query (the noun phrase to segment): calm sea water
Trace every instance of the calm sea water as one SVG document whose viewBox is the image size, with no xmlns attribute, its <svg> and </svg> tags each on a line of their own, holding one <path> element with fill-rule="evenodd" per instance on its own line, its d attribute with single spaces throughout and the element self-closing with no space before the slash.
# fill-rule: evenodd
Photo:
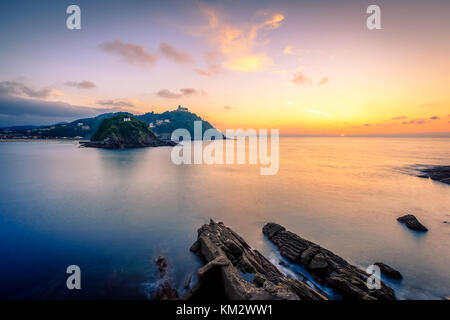
<svg viewBox="0 0 450 320">
<path fill-rule="evenodd" d="M 418 164 L 450 164 L 450 138 L 280 138 L 280 171 L 275 176 L 259 176 L 259 166 L 189 165 L 175 166 L 170 160 L 171 147 L 126 150 L 79 149 L 75 143 L 13 142 L 0 143 L 0 298 L 28 299 L 111 298 L 147 298 L 155 288 L 156 270 L 154 259 L 160 254 L 166 255 L 170 264 L 170 278 L 182 293 L 185 281 L 202 263 L 188 250 L 198 235 L 196 229 L 213 218 L 231 227 L 276 263 L 279 255 L 261 233 L 261 228 L 268 221 L 278 222 L 290 230 L 333 251 L 350 262 L 364 268 L 377 261 L 382 261 L 400 270 L 405 278 L 400 282 L 390 282 L 399 298 L 438 299 L 450 294 L 450 225 L 442 222 L 450 220 L 450 186 L 409 175 L 405 167 Z M 425 235 L 410 231 L 396 221 L 397 216 L 414 213 L 431 230 Z M 82 275 L 82 291 L 65 290 L 66 268 L 72 264 L 80 265 Z"/>
</svg>

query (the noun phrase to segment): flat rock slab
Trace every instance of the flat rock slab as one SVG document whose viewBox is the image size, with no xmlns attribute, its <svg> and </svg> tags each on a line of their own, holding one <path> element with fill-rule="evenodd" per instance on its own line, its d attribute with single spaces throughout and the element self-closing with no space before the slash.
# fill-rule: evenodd
<svg viewBox="0 0 450 320">
<path fill-rule="evenodd" d="M 405 224 L 408 228 L 416 231 L 425 232 L 429 230 L 422 224 L 421 224 L 415 216 L 411 214 L 407 214 L 409 215 L 400 216 L 402 217 L 397 218 L 398 221 Z"/>
<path fill-rule="evenodd" d="M 302 281 L 285 276 L 267 259 L 259 252 L 251 248 L 244 239 L 222 223 L 216 223 L 211 220 L 210 224 L 205 224 L 198 231 L 198 238 L 190 249 L 197 254 L 205 261 L 205 265 L 197 271 L 198 281 L 193 287 L 182 299 L 195 300 L 221 300 L 225 299 L 236 300 L 297 300 L 301 299 L 308 300 L 326 300 L 325 296 Z"/>
<path fill-rule="evenodd" d="M 433 180 L 448 184 L 450 184 L 450 166 L 428 166 L 424 168 L 418 170 L 422 173 L 418 176 L 421 177 L 426 178 L 430 178 Z"/>
<path fill-rule="evenodd" d="M 350 264 L 342 258 L 330 251 L 293 233 L 288 231 L 281 225 L 274 223 L 268 223 L 263 228 L 263 233 L 279 248 L 281 255 L 293 263 L 304 266 L 313 277 L 316 280 L 330 287 L 344 299 L 355 300 L 395 300 L 394 290 L 381 281 L 381 289 L 369 289 L 367 285 L 368 274 L 362 270 Z"/>
</svg>

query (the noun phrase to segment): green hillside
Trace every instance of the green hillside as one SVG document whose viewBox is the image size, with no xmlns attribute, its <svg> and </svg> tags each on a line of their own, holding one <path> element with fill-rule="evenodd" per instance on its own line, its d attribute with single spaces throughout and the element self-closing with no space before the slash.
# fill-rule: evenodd
<svg viewBox="0 0 450 320">
<path fill-rule="evenodd" d="M 69 123 L 63 123 L 35 128 L 27 128 L 9 129 L 14 132 L 21 132 L 25 135 L 32 137 L 47 138 L 80 138 L 84 139 L 99 138 L 94 136 L 98 130 L 103 120 L 112 118 L 118 115 L 126 115 L 143 122 L 147 127 L 152 124 L 151 131 L 162 139 L 170 139 L 171 134 L 175 129 L 182 128 L 187 129 L 190 133 L 192 138 L 194 138 L 194 121 L 202 121 L 202 135 L 205 130 L 214 128 L 209 122 L 205 121 L 199 116 L 188 111 L 173 110 L 160 113 L 156 113 L 152 112 L 141 115 L 133 115 L 129 113 L 108 113 L 102 114 L 96 117 L 80 119 Z"/>
</svg>

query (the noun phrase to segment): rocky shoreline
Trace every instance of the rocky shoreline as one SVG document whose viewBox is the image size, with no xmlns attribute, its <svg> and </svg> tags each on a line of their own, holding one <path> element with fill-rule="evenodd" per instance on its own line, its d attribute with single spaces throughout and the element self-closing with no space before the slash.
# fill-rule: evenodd
<svg viewBox="0 0 450 320">
<path fill-rule="evenodd" d="M 211 301 L 212 300 L 329 300 L 330 298 L 316 286 L 302 278 L 300 279 L 285 275 L 273 264 L 257 250 L 251 248 L 243 238 L 221 222 L 216 223 L 212 220 L 198 229 L 197 239 L 190 249 L 204 261 L 204 265 L 197 270 L 197 282 L 182 296 L 178 299 L 178 294 L 168 281 L 164 281 L 157 289 L 153 299 L 159 300 L 171 299 Z M 288 231 L 283 227 L 274 223 L 268 223 L 263 228 L 263 233 L 279 248 L 281 255 L 294 264 L 303 265 L 316 282 L 329 288 L 336 293 L 338 298 L 346 300 L 396 300 L 393 289 L 381 282 L 381 289 L 369 289 L 366 283 L 367 279 L 370 275 L 328 250 L 295 234 Z M 156 261 L 160 275 L 165 273 L 168 263 L 164 257 L 159 257 Z M 383 264 L 383 270 L 393 271 L 397 270 Z"/>
<path fill-rule="evenodd" d="M 343 299 L 358 300 L 395 300 L 394 290 L 381 281 L 381 288 L 374 290 L 368 288 L 367 283 L 368 274 L 362 270 L 350 264 L 342 258 L 330 251 L 287 230 L 282 226 L 275 223 L 268 223 L 263 228 L 263 232 L 268 238 L 273 243 L 279 248 L 281 255 L 293 263 L 301 265 L 306 268 L 315 280 L 328 286 L 338 293 Z"/>
<path fill-rule="evenodd" d="M 437 165 L 439 166 L 429 166 L 425 168 L 417 169 L 421 173 L 417 176 L 419 177 L 424 178 L 429 178 L 433 180 L 448 184 L 450 184 L 450 166 L 441 166 Z"/>
</svg>

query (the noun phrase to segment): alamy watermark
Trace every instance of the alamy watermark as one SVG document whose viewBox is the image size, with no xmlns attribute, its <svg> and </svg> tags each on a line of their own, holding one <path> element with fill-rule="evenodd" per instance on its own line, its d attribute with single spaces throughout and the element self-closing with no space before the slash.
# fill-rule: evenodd
<svg viewBox="0 0 450 320">
<path fill-rule="evenodd" d="M 77 265 L 71 265 L 67 267 L 66 272 L 66 273 L 71 275 L 66 279 L 66 285 L 67 289 L 71 290 L 75 289 L 80 290 L 81 288 L 81 270 L 79 266 Z"/>
<path fill-rule="evenodd" d="M 376 289 L 378 290 L 381 289 L 381 274 L 380 267 L 376 265 L 372 264 L 366 269 L 366 273 L 370 275 L 366 280 L 366 284 L 367 288 L 371 290 Z"/>
<path fill-rule="evenodd" d="M 269 142 L 267 129 L 259 129 L 258 132 L 254 129 L 249 129 L 245 131 L 241 129 L 233 130 L 228 128 L 225 132 L 226 139 L 223 139 L 223 135 L 215 129 L 202 130 L 202 121 L 194 121 L 194 139 L 193 141 L 190 132 L 186 129 L 177 129 L 173 131 L 171 138 L 174 141 L 183 141 L 173 148 L 171 155 L 172 162 L 177 165 L 184 164 L 242 164 L 261 165 L 260 172 L 261 175 L 276 175 L 279 169 L 279 129 L 270 129 L 270 144 Z"/>
</svg>

